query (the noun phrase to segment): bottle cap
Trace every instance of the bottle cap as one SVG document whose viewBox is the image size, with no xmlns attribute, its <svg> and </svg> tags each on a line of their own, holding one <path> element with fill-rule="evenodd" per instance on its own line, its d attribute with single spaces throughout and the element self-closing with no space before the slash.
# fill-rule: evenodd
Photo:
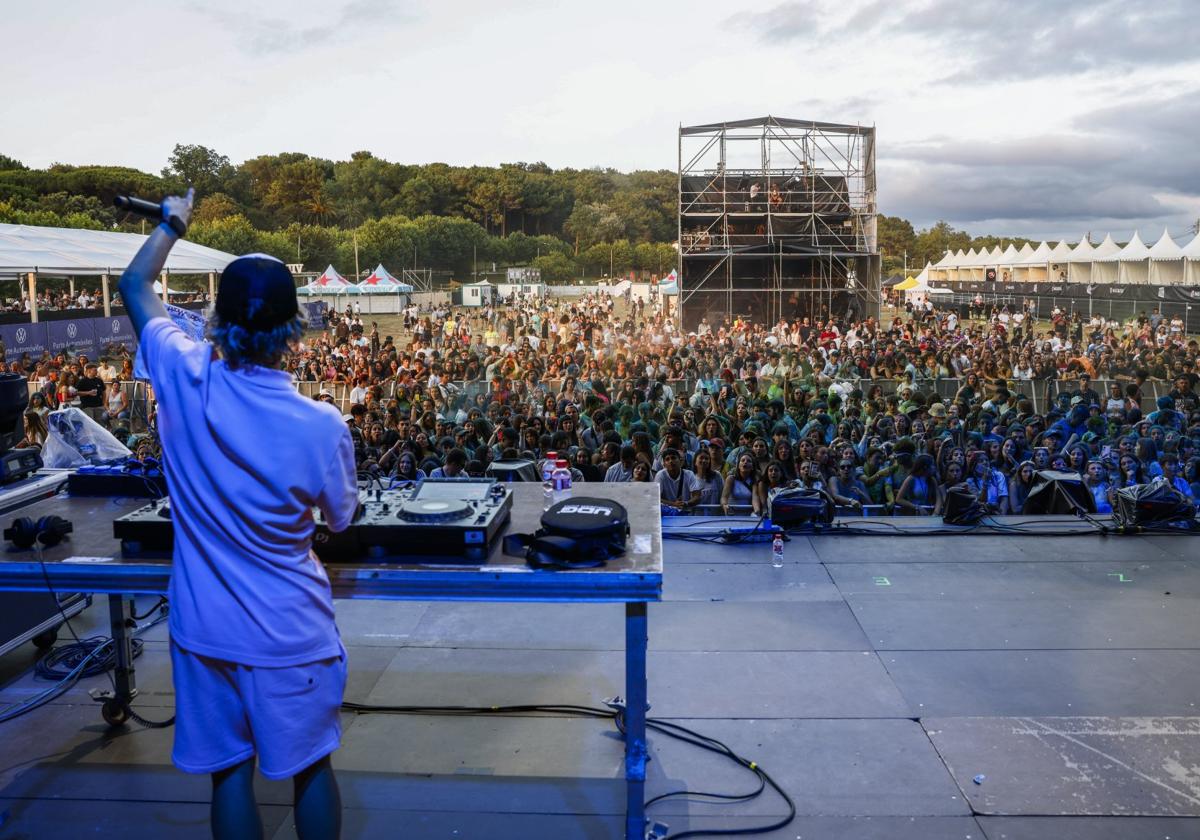
<svg viewBox="0 0 1200 840">
<path fill-rule="evenodd" d="M 568 463 L 565 459 L 560 459 L 556 461 L 556 467 L 566 468 L 568 467 Z"/>
</svg>

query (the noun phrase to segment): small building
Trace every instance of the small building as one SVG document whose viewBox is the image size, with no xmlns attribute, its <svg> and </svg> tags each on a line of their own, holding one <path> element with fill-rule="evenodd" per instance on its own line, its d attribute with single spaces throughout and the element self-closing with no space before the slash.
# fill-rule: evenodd
<svg viewBox="0 0 1200 840">
<path fill-rule="evenodd" d="M 493 300 L 497 288 L 486 280 L 464 285 L 454 291 L 452 297 L 452 304 L 470 307 L 480 307 L 490 304 Z"/>
</svg>

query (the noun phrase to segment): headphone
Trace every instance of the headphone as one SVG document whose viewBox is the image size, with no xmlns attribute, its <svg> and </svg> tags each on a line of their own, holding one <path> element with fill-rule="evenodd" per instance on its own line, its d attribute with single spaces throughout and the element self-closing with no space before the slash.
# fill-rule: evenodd
<svg viewBox="0 0 1200 840">
<path fill-rule="evenodd" d="M 35 521 L 29 517 L 20 517 L 14 520 L 11 526 L 3 532 L 3 537 L 11 542 L 16 548 L 27 549 L 33 547 L 35 541 L 46 547 L 58 545 L 67 535 L 73 532 L 73 523 L 57 515 L 46 515 Z"/>
</svg>

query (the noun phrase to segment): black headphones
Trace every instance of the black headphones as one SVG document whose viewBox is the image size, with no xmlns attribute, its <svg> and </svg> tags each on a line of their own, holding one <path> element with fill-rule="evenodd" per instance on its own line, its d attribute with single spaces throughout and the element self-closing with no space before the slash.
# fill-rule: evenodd
<svg viewBox="0 0 1200 840">
<path fill-rule="evenodd" d="M 46 547 L 56 546 L 69 534 L 73 532 L 73 523 L 57 515 L 46 515 L 35 521 L 29 517 L 20 517 L 14 520 L 11 526 L 3 532 L 3 537 L 11 542 L 16 548 L 27 549 L 33 547 L 35 541 Z"/>
</svg>

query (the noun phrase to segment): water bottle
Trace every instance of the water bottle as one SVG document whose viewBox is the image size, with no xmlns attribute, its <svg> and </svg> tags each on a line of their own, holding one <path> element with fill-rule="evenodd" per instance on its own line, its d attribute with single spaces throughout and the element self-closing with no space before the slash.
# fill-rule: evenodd
<svg viewBox="0 0 1200 840">
<path fill-rule="evenodd" d="M 772 565 L 776 568 L 782 568 L 784 559 L 784 544 L 782 535 L 777 533 L 774 537 L 772 544 Z"/>
<path fill-rule="evenodd" d="M 544 482 L 551 482 L 551 475 L 557 464 L 557 453 L 553 451 L 548 451 L 545 458 L 542 462 L 542 477 Z"/>
<path fill-rule="evenodd" d="M 551 475 L 551 481 L 553 497 L 555 502 L 561 501 L 569 497 L 572 483 L 570 469 L 566 460 L 558 459 Z"/>
<path fill-rule="evenodd" d="M 554 502 L 554 496 L 553 483 L 548 477 L 543 483 L 543 511 L 547 511 L 551 507 Z"/>
</svg>

